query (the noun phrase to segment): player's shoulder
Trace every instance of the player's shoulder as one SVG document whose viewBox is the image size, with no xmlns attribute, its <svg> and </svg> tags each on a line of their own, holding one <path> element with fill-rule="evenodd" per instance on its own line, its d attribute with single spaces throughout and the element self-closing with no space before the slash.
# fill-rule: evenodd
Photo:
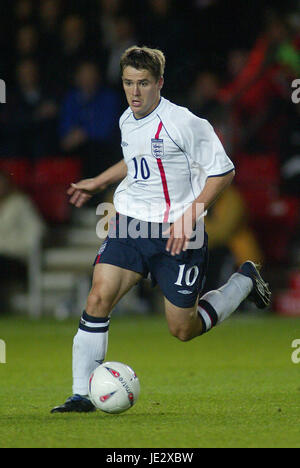
<svg viewBox="0 0 300 468">
<path fill-rule="evenodd" d="M 179 105 L 175 103 L 164 98 L 162 98 L 163 105 L 162 110 L 162 112 L 165 117 L 170 116 L 174 117 L 175 116 L 179 115 L 178 116 L 182 117 L 188 113 L 186 112 L 189 112 L 187 108 Z"/>
<path fill-rule="evenodd" d="M 132 111 L 130 107 L 128 107 L 122 114 L 119 119 L 119 125 L 120 129 L 121 129 L 124 122 L 132 115 Z"/>
<path fill-rule="evenodd" d="M 213 129 L 210 123 L 205 119 L 197 116 L 186 107 L 174 103 L 170 101 L 165 100 L 166 104 L 164 107 L 164 115 L 163 117 L 169 121 L 169 125 L 174 127 L 175 126 L 183 131 L 188 128 L 192 130 L 194 128 L 198 130 L 202 129 L 204 132 L 207 131 L 209 132 Z"/>
</svg>

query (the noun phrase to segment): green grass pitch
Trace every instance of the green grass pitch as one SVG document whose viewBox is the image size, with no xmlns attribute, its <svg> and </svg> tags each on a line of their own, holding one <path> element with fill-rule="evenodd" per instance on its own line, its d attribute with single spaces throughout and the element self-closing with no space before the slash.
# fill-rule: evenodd
<svg viewBox="0 0 300 468">
<path fill-rule="evenodd" d="M 164 317 L 112 317 L 107 360 L 122 361 L 132 366 L 140 378 L 141 394 L 138 403 L 127 412 L 120 415 L 111 415 L 100 412 L 89 414 L 49 414 L 52 407 L 63 402 L 71 393 L 71 356 L 72 340 L 77 328 L 77 319 L 60 322 L 49 319 L 34 321 L 21 318 L 0 317 L 0 338 L 6 342 L 6 364 L 0 364 L 0 447 L 71 447 L 137 448 L 290 447 L 300 447 L 300 365 L 292 362 L 292 341 L 300 337 L 299 320 L 265 316 L 260 317 L 238 314 L 204 336 L 187 343 L 181 343 L 169 334 Z"/>
</svg>

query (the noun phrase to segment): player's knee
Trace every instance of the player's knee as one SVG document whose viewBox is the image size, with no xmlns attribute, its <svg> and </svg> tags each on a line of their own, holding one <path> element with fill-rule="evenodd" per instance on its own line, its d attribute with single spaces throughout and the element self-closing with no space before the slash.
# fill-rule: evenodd
<svg viewBox="0 0 300 468">
<path fill-rule="evenodd" d="M 194 337 L 194 335 L 189 331 L 187 331 L 183 330 L 182 332 L 181 330 L 177 336 L 178 339 L 183 342 L 187 342 L 193 339 Z"/>
<path fill-rule="evenodd" d="M 183 342 L 186 342 L 191 340 L 194 336 L 192 332 L 189 328 L 183 327 L 171 327 L 170 330 L 171 334 L 178 339 Z"/>
<path fill-rule="evenodd" d="M 104 288 L 98 286 L 93 286 L 87 299 L 86 311 L 90 316 L 104 317 L 108 316 L 111 311 L 112 307 L 112 301 L 110 297 L 105 294 Z"/>
</svg>

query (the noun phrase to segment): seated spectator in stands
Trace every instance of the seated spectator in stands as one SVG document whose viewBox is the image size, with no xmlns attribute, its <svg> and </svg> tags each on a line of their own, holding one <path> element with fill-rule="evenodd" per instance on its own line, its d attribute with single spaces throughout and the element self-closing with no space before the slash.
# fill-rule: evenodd
<svg viewBox="0 0 300 468">
<path fill-rule="evenodd" d="M 218 98 L 218 92 L 220 88 L 219 79 L 215 73 L 207 71 L 197 73 L 193 84 L 189 91 L 189 94 L 187 98 L 188 104 L 188 108 L 199 117 L 206 119 L 214 126 L 220 126 L 224 120 L 224 108 Z"/>
<path fill-rule="evenodd" d="M 113 30 L 113 34 L 111 43 L 108 47 L 107 52 L 107 72 L 106 77 L 109 85 L 116 87 L 121 87 L 120 74 L 120 57 L 125 50 L 136 43 L 135 31 L 134 24 L 132 20 L 129 16 L 122 15 L 118 15 L 113 18 L 112 24 Z"/>
<path fill-rule="evenodd" d="M 80 16 L 76 15 L 68 15 L 65 19 L 62 25 L 61 33 L 62 47 L 62 51 L 65 57 L 74 57 L 81 58 L 82 51 L 86 52 L 86 25 L 84 21 Z"/>
<path fill-rule="evenodd" d="M 32 0 L 17 0 L 19 1 L 15 2 L 14 9 L 14 18 L 15 24 L 19 25 L 23 25 L 33 20 L 33 4 Z"/>
<path fill-rule="evenodd" d="M 272 87 L 272 78 L 274 75 L 274 65 L 276 62 L 276 52 L 278 48 L 286 39 L 288 34 L 286 26 L 283 20 L 276 16 L 272 15 L 268 17 L 264 31 L 258 37 L 254 45 L 250 51 L 245 64 L 231 82 L 226 85 L 220 92 L 220 97 L 227 103 L 238 103 L 249 110 L 249 113 L 254 113 L 268 102 L 274 91 L 274 84 Z"/>
<path fill-rule="evenodd" d="M 180 37 L 180 42 L 185 40 L 185 37 L 180 34 L 182 32 L 182 19 L 176 14 L 176 10 L 173 7 L 171 0 L 148 0 L 147 2 L 148 12 L 146 24 L 146 28 L 144 32 L 146 40 L 151 41 L 156 41 L 162 49 L 168 53 L 168 60 L 170 54 L 173 55 L 173 53 L 179 45 L 178 40 Z M 174 43 L 177 33 L 176 42 L 176 46 Z"/>
<path fill-rule="evenodd" d="M 149 0 L 143 4 L 144 17 L 142 21 L 137 21 L 137 33 L 141 41 L 151 47 L 159 47 L 166 54 L 168 66 L 166 72 L 167 73 L 164 88 L 165 94 L 170 99 L 178 100 L 178 93 L 180 97 L 182 87 L 190 85 L 190 75 L 186 72 L 189 68 L 191 57 L 197 47 L 191 40 L 191 29 L 183 14 L 184 8 L 178 14 L 176 2 L 169 0 Z"/>
<path fill-rule="evenodd" d="M 272 12 L 267 15 L 265 28 L 258 38 L 249 54 L 245 64 L 231 82 L 226 84 L 219 92 L 219 98 L 230 107 L 234 113 L 235 124 L 239 126 L 241 131 L 235 133 L 240 136 L 236 142 L 236 151 L 245 150 L 254 152 L 261 151 L 276 151 L 279 144 L 280 129 L 282 125 L 282 103 L 285 98 L 287 85 L 290 88 L 290 74 L 293 69 L 291 65 L 287 73 L 287 57 L 291 57 L 287 50 L 287 45 L 290 41 L 289 30 L 284 19 Z M 290 60 L 296 70 L 300 63 L 295 65 L 294 60 Z"/>
<path fill-rule="evenodd" d="M 60 125 L 61 147 L 67 153 L 82 156 L 83 160 L 85 176 L 90 177 L 94 174 L 100 172 L 108 167 L 120 158 L 119 138 L 118 133 L 118 123 L 120 112 L 120 99 L 118 93 L 103 85 L 101 75 L 96 64 L 92 62 L 82 62 L 78 68 L 75 77 L 75 87 L 68 92 L 62 104 L 60 119 Z"/>
<path fill-rule="evenodd" d="M 248 223 L 246 206 L 237 188 L 233 184 L 225 190 L 221 196 L 210 209 L 205 219 L 205 228 L 209 238 L 209 254 L 210 258 L 205 289 L 208 291 L 219 287 L 226 282 L 226 278 L 235 271 L 237 267 L 245 261 L 250 258 L 257 263 L 262 263 L 263 256 L 255 235 Z"/>
<path fill-rule="evenodd" d="M 30 58 L 39 61 L 41 54 L 39 46 L 39 34 L 37 30 L 34 26 L 30 24 L 26 24 L 21 27 L 17 32 L 15 38 L 15 60 L 19 61 L 26 58 Z"/>
<path fill-rule="evenodd" d="M 110 49 L 115 42 L 115 28 L 114 19 L 117 15 L 121 13 L 122 7 L 123 5 L 122 0 L 99 0 L 99 18 L 98 22 L 100 33 L 100 39 L 105 50 L 106 49 Z"/>
<path fill-rule="evenodd" d="M 46 231 L 45 223 L 39 215 L 33 204 L 27 195 L 18 191 L 7 174 L 0 172 L 0 307 L 0 313 L 6 310 L 9 297 L 9 293 L 8 286 L 18 280 L 24 281 L 26 277 L 26 266 L 30 255 L 37 242 L 39 242 Z"/>
<path fill-rule="evenodd" d="M 58 59 L 57 68 L 54 64 L 54 70 L 59 73 L 58 77 L 65 83 L 67 87 L 72 85 L 74 77 L 78 64 L 88 57 L 92 57 L 96 55 L 96 48 L 89 45 L 87 35 L 87 28 L 84 19 L 77 15 L 68 15 L 62 24 L 60 40 L 61 44 L 61 48 L 58 54 Z"/>
<path fill-rule="evenodd" d="M 5 106 L 3 119 L 6 123 L 7 129 L 9 153 L 18 156 L 24 156 L 32 159 L 41 157 L 57 151 L 58 147 L 57 117 L 58 113 L 58 106 L 55 99 L 48 90 L 44 89 L 40 79 L 39 68 L 36 62 L 30 59 L 25 59 L 17 65 L 16 75 L 17 83 L 16 88 Z"/>
<path fill-rule="evenodd" d="M 91 37 L 90 31 L 87 30 L 87 25 L 85 19 L 77 14 L 70 14 L 64 18 L 59 26 L 59 30 L 56 41 L 55 39 L 51 47 L 58 43 L 58 46 L 50 53 L 45 55 L 42 60 L 43 64 L 43 77 L 51 86 L 56 87 L 61 97 L 73 85 L 74 77 L 79 63 L 88 59 L 94 60 L 99 58 L 99 48 L 95 43 Z"/>
<path fill-rule="evenodd" d="M 59 35 L 61 23 L 61 4 L 60 0 L 43 0 L 39 5 L 38 14 L 39 26 L 41 42 L 41 47 L 44 53 L 47 55 L 51 54 L 51 56 L 58 52 L 59 48 Z"/>
<path fill-rule="evenodd" d="M 226 71 L 224 78 L 225 83 L 230 83 L 241 73 L 247 62 L 248 58 L 248 53 L 246 50 L 240 49 L 232 49 L 230 50 L 229 50 L 227 58 Z"/>
</svg>

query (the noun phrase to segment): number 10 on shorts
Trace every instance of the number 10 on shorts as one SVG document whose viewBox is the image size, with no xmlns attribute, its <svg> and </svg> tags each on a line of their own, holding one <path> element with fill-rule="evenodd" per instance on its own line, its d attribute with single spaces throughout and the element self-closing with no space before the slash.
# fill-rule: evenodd
<svg viewBox="0 0 300 468">
<path fill-rule="evenodd" d="M 199 272 L 199 267 L 195 266 L 190 267 L 185 273 L 185 269 L 186 265 L 185 264 L 181 264 L 180 266 L 179 264 L 179 271 L 177 279 L 175 283 L 175 285 L 182 286 L 182 282 L 185 281 L 185 285 L 188 286 L 193 286 L 197 279 Z"/>
</svg>

